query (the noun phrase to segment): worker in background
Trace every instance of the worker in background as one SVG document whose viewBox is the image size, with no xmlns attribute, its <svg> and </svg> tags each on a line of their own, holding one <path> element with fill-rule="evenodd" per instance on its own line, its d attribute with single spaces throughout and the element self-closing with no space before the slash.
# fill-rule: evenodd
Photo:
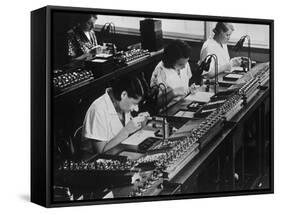
<svg viewBox="0 0 281 214">
<path fill-rule="evenodd" d="M 75 26 L 67 32 L 68 55 L 70 61 L 75 60 L 83 60 L 91 58 L 94 55 L 99 51 L 99 47 L 94 30 L 96 20 L 98 19 L 97 15 L 93 14 L 79 14 L 78 18 L 77 25 Z"/>
<path fill-rule="evenodd" d="M 234 30 L 232 23 L 218 22 L 213 30 L 214 35 L 204 42 L 200 54 L 200 58 L 199 65 L 208 55 L 213 54 L 217 55 L 218 62 L 218 73 L 226 72 L 230 72 L 232 67 L 240 66 L 242 61 L 242 57 L 237 57 L 230 59 L 227 43 L 228 43 L 232 33 Z M 215 71 L 214 60 L 212 60 L 209 70 L 210 71 L 205 71 L 201 74 L 209 78 L 213 78 L 215 74 Z"/>
</svg>

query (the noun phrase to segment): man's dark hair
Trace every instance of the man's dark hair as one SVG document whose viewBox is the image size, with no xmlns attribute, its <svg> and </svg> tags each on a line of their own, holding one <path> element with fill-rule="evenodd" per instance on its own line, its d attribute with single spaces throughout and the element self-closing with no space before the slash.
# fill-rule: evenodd
<svg viewBox="0 0 281 214">
<path fill-rule="evenodd" d="M 144 96 L 144 89 L 142 84 L 139 78 L 130 76 L 126 77 L 125 77 L 117 79 L 112 83 L 112 90 L 114 98 L 119 101 L 121 100 L 121 93 L 124 91 L 126 91 L 128 95 L 128 97 L 132 98 L 137 99 Z"/>
<path fill-rule="evenodd" d="M 163 63 L 166 68 L 173 68 L 175 64 L 177 61 L 178 60 L 182 58 L 189 58 L 191 53 L 191 48 L 186 42 L 179 40 L 173 40 L 169 45 L 165 47 L 162 62 L 163 60 Z"/>
</svg>

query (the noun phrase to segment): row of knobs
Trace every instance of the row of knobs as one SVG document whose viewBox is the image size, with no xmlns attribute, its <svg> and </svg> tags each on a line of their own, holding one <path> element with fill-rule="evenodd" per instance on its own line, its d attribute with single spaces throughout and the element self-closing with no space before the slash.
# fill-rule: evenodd
<svg viewBox="0 0 281 214">
<path fill-rule="evenodd" d="M 219 111 L 223 114 L 224 114 L 232 110 L 232 109 L 241 99 L 242 98 L 241 95 L 235 95 L 228 100 L 227 101 L 224 105 L 220 107 Z"/>
<path fill-rule="evenodd" d="M 87 163 L 82 161 L 82 162 L 65 161 L 61 167 L 60 168 L 60 169 L 65 170 L 84 171 L 101 170 L 107 171 L 124 170 L 130 170 L 133 166 L 133 162 L 130 161 L 122 162 L 114 160 L 110 161 L 111 160 L 107 160 L 106 162 L 96 162 Z"/>
<path fill-rule="evenodd" d="M 167 147 L 172 147 L 172 149 L 165 153 L 161 153 L 161 155 L 152 155 L 148 157 L 150 158 L 145 157 L 138 160 L 139 163 L 156 162 L 156 165 L 160 167 L 161 169 L 165 170 L 168 166 L 170 163 L 175 162 L 178 158 L 183 156 L 192 146 L 195 142 L 193 139 L 188 138 L 184 138 L 180 140 L 167 140 L 163 141 L 153 149 L 161 149 Z"/>
<path fill-rule="evenodd" d="M 167 168 L 176 162 L 180 159 L 185 155 L 186 155 L 187 151 L 189 151 L 192 146 L 195 142 L 195 141 L 189 138 L 185 138 L 187 139 L 183 140 L 178 144 L 170 151 L 168 152 L 159 159 L 160 164 L 163 169 L 165 169 Z"/>
<path fill-rule="evenodd" d="M 269 78 L 269 70 L 264 70 L 266 71 L 261 72 L 257 77 L 259 81 L 260 86 L 264 80 L 268 78 Z"/>
<path fill-rule="evenodd" d="M 80 82 L 91 78 L 93 77 L 93 75 L 92 71 L 88 70 L 80 70 L 82 71 L 77 71 L 61 74 L 53 78 L 53 86 L 56 88 L 62 89 L 66 87 Z"/>
<path fill-rule="evenodd" d="M 243 95 L 247 93 L 248 89 L 249 90 L 254 86 L 255 86 L 256 83 L 258 83 L 258 78 L 255 78 L 249 81 L 244 85 L 242 87 L 239 91 L 239 93 Z"/>
<path fill-rule="evenodd" d="M 212 115 L 212 117 L 207 117 L 207 119 L 201 123 L 200 124 L 197 128 L 192 131 L 191 137 L 193 137 L 197 139 L 199 139 L 204 135 L 214 126 L 222 119 L 222 116 L 216 112 L 215 116 Z"/>
<path fill-rule="evenodd" d="M 193 144 L 194 143 L 186 138 L 182 138 L 184 139 L 176 140 L 172 140 L 166 139 L 168 140 L 161 141 L 161 143 L 154 148 L 157 149 L 161 149 L 167 147 L 174 147 L 179 148 L 181 146 L 189 146 Z"/>
<path fill-rule="evenodd" d="M 129 62 L 136 59 L 140 58 L 149 54 L 148 50 L 136 49 L 132 49 L 134 50 L 126 51 L 124 54 L 124 55 L 126 62 Z"/>
</svg>

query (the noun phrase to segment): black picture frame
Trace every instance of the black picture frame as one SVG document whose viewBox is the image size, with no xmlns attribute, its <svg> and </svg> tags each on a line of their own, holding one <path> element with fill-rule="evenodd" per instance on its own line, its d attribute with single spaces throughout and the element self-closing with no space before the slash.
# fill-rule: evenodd
<svg viewBox="0 0 281 214">
<path fill-rule="evenodd" d="M 37 204 L 47 207 L 53 207 L 119 203 L 152 201 L 181 199 L 226 196 L 265 194 L 274 193 L 274 141 L 273 137 L 274 133 L 274 83 L 274 20 L 260 19 L 194 15 L 151 12 L 116 10 L 92 8 L 69 7 L 55 6 L 47 6 L 31 12 L 31 201 Z M 268 25 L 270 29 L 269 34 L 270 39 L 269 56 L 270 67 L 268 100 L 269 110 L 269 121 L 265 125 L 269 132 L 269 143 L 268 147 L 269 163 L 269 170 L 268 174 L 269 187 L 265 189 L 243 190 L 236 191 L 210 192 L 174 195 L 149 196 L 143 197 L 106 199 L 65 201 L 54 201 L 53 198 L 53 168 L 54 164 L 53 155 L 55 149 L 53 143 L 54 137 L 53 128 L 54 124 L 53 119 L 53 113 L 55 103 L 54 98 L 54 91 L 52 88 L 52 74 L 54 57 L 53 55 L 54 35 L 52 31 L 54 26 L 54 13 L 92 13 L 106 15 L 118 15 L 149 18 L 159 18 L 182 19 L 204 21 L 221 21 L 250 24 L 261 24 Z M 105 84 L 104 80 L 101 84 Z M 253 111 L 250 108 L 249 112 Z"/>
</svg>

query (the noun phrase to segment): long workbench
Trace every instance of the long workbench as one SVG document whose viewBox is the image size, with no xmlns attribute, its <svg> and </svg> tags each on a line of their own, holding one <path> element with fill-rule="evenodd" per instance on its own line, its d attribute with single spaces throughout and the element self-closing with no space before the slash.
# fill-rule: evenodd
<svg viewBox="0 0 281 214">
<path fill-rule="evenodd" d="M 126 186 L 111 189 L 114 194 L 110 197 L 120 197 L 164 195 L 180 195 L 193 194 L 205 192 L 211 193 L 241 191 L 267 191 L 271 184 L 271 178 L 268 176 L 271 169 L 272 153 L 272 148 L 270 136 L 271 113 L 271 96 L 270 79 L 266 83 L 257 87 L 254 96 L 251 96 L 249 100 L 243 98 L 243 104 L 236 114 L 228 120 L 225 119 L 226 112 L 219 116 L 220 124 L 216 130 L 211 130 L 208 134 L 212 137 L 206 138 L 209 142 L 195 142 L 196 146 L 195 152 L 191 152 L 192 156 L 188 157 L 179 163 L 175 170 L 171 172 L 172 176 L 166 175 L 167 172 L 160 173 L 156 176 L 162 175 L 164 176 L 156 181 L 157 185 L 151 185 L 149 190 L 144 190 L 136 195 L 127 195 L 133 188 Z M 193 143 L 194 130 L 207 118 L 199 118 L 195 117 L 185 118 L 174 117 L 178 110 L 190 104 L 192 100 L 186 99 L 182 99 L 169 108 L 167 114 L 167 119 L 174 128 L 169 139 L 185 137 L 183 138 L 188 139 Z M 140 159 L 150 152 L 139 152 L 137 146 L 135 150 L 130 148 L 126 145 L 122 143 L 106 153 L 109 155 L 117 156 L 121 155 L 122 157 L 128 155 L 129 160 L 133 157 L 133 161 Z M 252 75 L 245 74 L 244 81 L 240 79 L 237 84 L 240 87 L 246 84 L 251 78 L 255 78 L 259 71 L 270 68 L 259 65 L 252 69 Z M 163 128 L 151 126 L 145 130 L 157 131 Z M 154 136 L 155 138 L 151 145 L 156 142 L 161 142 L 161 137 Z M 242 96 L 240 89 L 237 96 Z M 181 153 L 175 153 L 176 157 L 181 155 Z M 226 90 L 221 87 L 219 91 Z"/>
</svg>

